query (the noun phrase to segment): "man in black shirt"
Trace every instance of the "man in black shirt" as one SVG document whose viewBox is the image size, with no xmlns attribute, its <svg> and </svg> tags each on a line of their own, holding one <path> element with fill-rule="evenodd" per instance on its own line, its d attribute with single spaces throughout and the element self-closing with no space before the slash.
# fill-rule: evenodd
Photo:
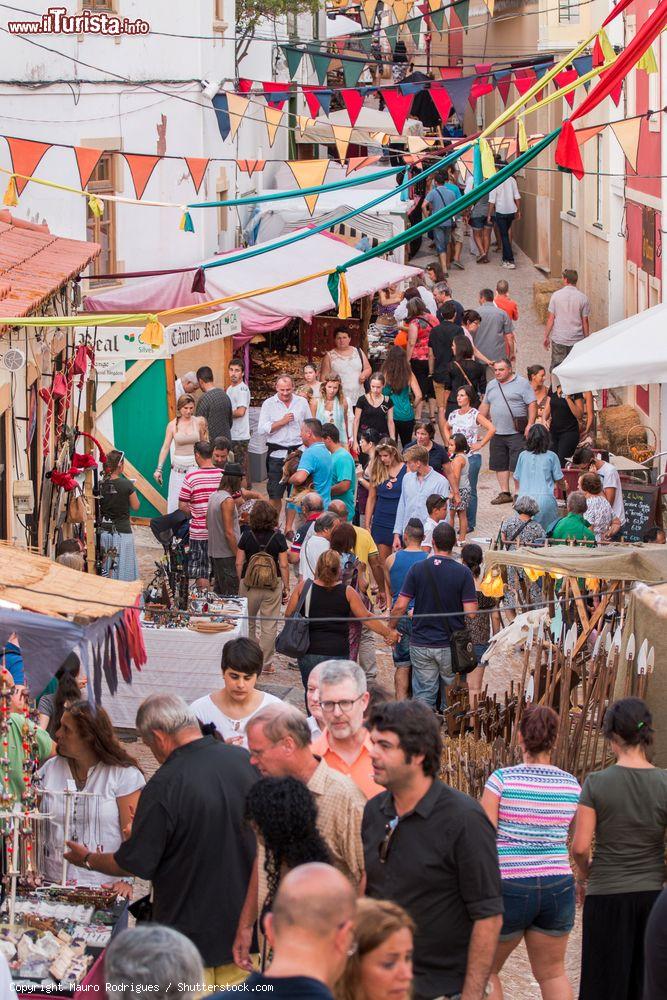
<svg viewBox="0 0 667 1000">
<path fill-rule="evenodd" d="M 355 892 L 352 885 L 341 872 L 326 864 L 312 863 L 295 867 L 282 878 L 271 911 L 265 918 L 266 935 L 272 950 L 271 962 L 265 974 L 252 973 L 243 986 L 249 991 L 270 993 L 271 997 L 284 997 L 290 1000 L 333 1000 L 332 989 L 344 970 L 348 957 L 353 951 L 353 922 L 355 911 Z M 220 1000 L 228 994 L 217 994 Z"/>
<path fill-rule="evenodd" d="M 208 440 L 212 442 L 219 437 L 231 438 L 231 427 L 233 419 L 233 414 L 231 401 L 224 389 L 215 386 L 212 369 L 208 366 L 202 366 L 197 371 L 197 380 L 202 392 L 196 407 L 196 415 L 206 418 L 208 426 Z"/>
<path fill-rule="evenodd" d="M 388 899 L 404 907 L 417 925 L 414 941 L 415 1000 L 460 996 L 462 1000 L 483 1000 L 501 927 L 503 910 L 495 831 L 477 802 L 437 780 L 442 745 L 438 723 L 427 706 L 417 701 L 381 703 L 371 712 L 369 722 L 374 780 L 388 790 L 370 799 L 365 808 L 362 829 L 367 878 L 367 895 L 379 899 Z"/>
<path fill-rule="evenodd" d="M 232 962 L 232 946 L 255 855 L 255 837 L 244 819 L 246 794 L 258 778 L 245 749 L 225 744 L 210 736 L 202 737 L 196 717 L 183 698 L 167 695 L 152 695 L 139 706 L 135 728 L 161 765 L 142 791 L 129 838 L 113 853 L 95 853 L 79 843 L 69 841 L 66 857 L 72 864 L 115 877 L 131 874 L 153 883 L 153 920 L 179 930 L 197 946 L 204 964 L 206 985 L 215 988 L 242 983 L 247 974 Z"/>
<path fill-rule="evenodd" d="M 441 410 L 443 417 L 449 393 L 444 384 L 447 380 L 448 367 L 453 358 L 452 344 L 456 336 L 462 335 L 462 329 L 455 321 L 456 311 L 454 302 L 450 299 L 437 312 L 442 315 L 440 324 L 432 329 L 429 338 L 429 372 L 433 378 L 437 408 L 439 415 Z"/>
</svg>

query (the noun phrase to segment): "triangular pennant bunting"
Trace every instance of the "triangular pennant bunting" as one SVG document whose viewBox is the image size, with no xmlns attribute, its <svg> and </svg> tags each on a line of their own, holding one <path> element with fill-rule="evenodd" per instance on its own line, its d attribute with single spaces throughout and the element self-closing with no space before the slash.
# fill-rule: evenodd
<svg viewBox="0 0 667 1000">
<path fill-rule="evenodd" d="M 206 158 L 184 157 L 187 166 L 197 194 L 198 194 L 207 170 L 210 160 Z"/>
<path fill-rule="evenodd" d="M 328 159 L 316 160 L 287 161 L 299 188 L 322 186 L 329 163 Z M 318 194 L 303 195 L 311 217 L 318 199 Z"/>
<path fill-rule="evenodd" d="M 29 181 L 24 178 L 32 176 L 39 163 L 46 152 L 51 148 L 51 144 L 35 141 L 6 137 L 12 164 L 12 171 L 16 174 L 22 174 L 26 177 L 15 176 L 16 191 L 20 195 Z"/>
<path fill-rule="evenodd" d="M 658 66 L 652 45 L 650 46 L 638 62 L 636 68 L 644 70 L 648 74 L 654 74 L 658 73 Z"/>
<path fill-rule="evenodd" d="M 358 90 L 352 89 L 343 89 L 339 92 L 349 116 L 351 125 L 354 126 L 358 118 L 360 111 L 363 106 L 363 97 Z"/>
<path fill-rule="evenodd" d="M 342 60 L 343 74 L 346 88 L 354 87 L 358 83 L 360 76 L 364 69 L 366 64 L 363 60 L 356 59 L 346 59 Z"/>
<path fill-rule="evenodd" d="M 277 108 L 267 105 L 263 108 L 267 129 L 269 144 L 272 148 L 276 135 L 277 131 L 283 116 L 283 111 L 279 108 Z"/>
<path fill-rule="evenodd" d="M 422 22 L 422 17 L 415 17 L 407 20 L 407 26 L 413 38 L 415 44 L 418 48 L 420 42 Z"/>
<path fill-rule="evenodd" d="M 313 95 L 324 115 L 328 116 L 330 109 L 333 92 L 331 89 L 325 88 L 315 88 L 313 91 Z"/>
<path fill-rule="evenodd" d="M 483 0 L 484 3 L 488 10 L 490 17 L 493 17 L 494 13 L 495 0 Z"/>
<path fill-rule="evenodd" d="M 240 159 L 236 161 L 237 166 L 241 171 L 246 173 L 250 176 L 257 172 L 263 172 L 266 162 L 265 160 Z"/>
<path fill-rule="evenodd" d="M 382 158 L 378 155 L 372 156 L 350 158 L 347 163 L 346 176 L 347 176 L 356 171 L 365 167 L 373 165 Z"/>
<path fill-rule="evenodd" d="M 459 0 L 451 9 L 458 19 L 462 27 L 467 31 L 469 20 L 469 0 Z M 450 19 L 450 29 L 452 27 Z"/>
<path fill-rule="evenodd" d="M 264 96 L 268 104 L 273 108 L 282 110 L 286 101 L 289 99 L 290 93 L 289 85 L 286 89 L 285 84 L 270 82 L 263 82 L 262 85 Z"/>
<path fill-rule="evenodd" d="M 503 71 L 498 71 L 493 74 L 497 90 L 499 92 L 504 105 L 506 106 L 509 94 L 509 90 L 511 85 L 511 70 L 505 70 Z"/>
<path fill-rule="evenodd" d="M 316 118 L 305 116 L 298 115 L 297 118 L 297 125 L 300 133 L 300 137 L 303 138 L 304 134 L 315 124 Z"/>
<path fill-rule="evenodd" d="M 398 35 L 400 27 L 398 24 L 386 24 L 384 28 L 387 41 L 390 46 L 392 53 L 394 52 L 398 39 Z"/>
<path fill-rule="evenodd" d="M 230 134 L 233 140 L 236 136 L 237 132 L 246 112 L 249 103 L 249 99 L 231 92 L 227 94 L 227 106 L 230 128 Z"/>
<path fill-rule="evenodd" d="M 329 54 L 309 52 L 309 55 L 318 80 L 321 85 L 325 84 L 327 77 L 327 75 L 332 58 Z"/>
<path fill-rule="evenodd" d="M 314 93 L 317 88 L 313 85 L 304 85 L 302 87 L 303 95 L 305 99 L 312 117 L 317 118 L 320 111 L 320 105 L 318 99 Z"/>
<path fill-rule="evenodd" d="M 250 93 L 252 89 L 253 81 L 249 79 L 243 78 L 239 78 L 238 85 L 238 89 L 241 94 L 246 94 Z"/>
<path fill-rule="evenodd" d="M 216 119 L 221 137 L 224 141 L 228 138 L 231 128 L 230 119 L 228 111 L 228 101 L 226 92 L 222 92 L 213 96 L 212 103 L 216 113 Z"/>
<path fill-rule="evenodd" d="M 298 72 L 304 54 L 303 50 L 290 46 L 283 45 L 281 48 L 287 63 L 289 76 L 293 80 Z"/>
<path fill-rule="evenodd" d="M 444 86 L 451 99 L 454 109 L 462 123 L 465 116 L 466 109 L 469 99 L 470 92 L 474 81 L 474 77 L 463 77 L 458 79 L 445 80 Z"/>
<path fill-rule="evenodd" d="M 373 39 L 370 33 L 361 33 L 358 35 L 352 37 L 352 40 L 356 42 L 359 46 L 361 51 L 363 51 L 366 55 L 370 55 L 371 52 Z"/>
<path fill-rule="evenodd" d="M 141 199 L 154 169 L 162 157 L 155 155 L 133 154 L 123 153 L 129 167 L 137 199 Z"/>
<path fill-rule="evenodd" d="M 91 177 L 104 151 L 103 149 L 97 149 L 73 146 L 81 187 L 85 190 Z"/>
<path fill-rule="evenodd" d="M 397 22 L 401 23 L 406 21 L 413 5 L 412 0 L 394 0 L 393 5 L 393 12 Z"/>
<path fill-rule="evenodd" d="M 534 84 L 537 78 L 534 69 L 530 68 L 515 70 L 514 77 L 514 82 L 519 94 L 523 96 Z"/>
<path fill-rule="evenodd" d="M 338 156 L 340 160 L 344 160 L 346 156 L 349 145 L 352 132 L 352 128 L 347 126 L 331 125 L 335 143 L 337 147 Z"/>
<path fill-rule="evenodd" d="M 431 86 L 429 90 L 430 96 L 443 124 L 445 124 L 449 118 L 452 108 L 452 101 L 446 89 L 441 86 Z"/>
<path fill-rule="evenodd" d="M 572 83 L 574 80 L 578 79 L 578 74 L 576 68 L 572 67 L 563 70 L 553 78 L 558 89 L 561 89 Z M 569 106 L 572 108 L 574 104 L 575 91 L 571 91 L 570 93 L 564 95 L 564 99 L 568 102 Z"/>
<path fill-rule="evenodd" d="M 372 27 L 374 23 L 375 13 L 378 4 L 378 0 L 363 0 L 363 9 L 366 22 L 369 27 Z"/>
<path fill-rule="evenodd" d="M 405 95 L 401 94 L 398 89 L 390 88 L 386 88 L 382 92 L 386 105 L 388 111 L 396 127 L 398 134 L 401 134 L 413 102 L 413 95 L 409 94 Z"/>
<path fill-rule="evenodd" d="M 579 146 L 583 145 L 592 138 L 600 133 L 607 125 L 597 125 L 595 126 L 575 130 L 576 139 Z"/>
<path fill-rule="evenodd" d="M 423 81 L 418 81 L 416 82 L 403 82 L 398 84 L 398 88 L 401 94 L 406 95 L 414 95 L 425 90 L 427 84 Z"/>
<path fill-rule="evenodd" d="M 446 8 L 443 7 L 434 11 L 429 15 L 432 26 L 441 34 L 445 29 L 445 22 Z"/>
<path fill-rule="evenodd" d="M 611 122 L 610 126 L 624 153 L 626 158 L 635 172 L 637 171 L 638 153 L 641 130 L 642 118 L 634 118 L 625 121 L 615 122 Z"/>
</svg>

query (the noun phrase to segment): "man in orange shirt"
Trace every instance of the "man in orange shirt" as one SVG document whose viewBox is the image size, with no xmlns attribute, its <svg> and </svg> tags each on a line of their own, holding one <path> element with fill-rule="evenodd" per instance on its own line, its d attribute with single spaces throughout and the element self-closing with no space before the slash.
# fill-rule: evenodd
<svg viewBox="0 0 667 1000">
<path fill-rule="evenodd" d="M 496 287 L 495 305 L 505 311 L 513 322 L 517 321 L 519 317 L 518 303 L 508 296 L 509 286 L 507 280 L 499 280 Z"/>
<path fill-rule="evenodd" d="M 363 718 L 369 699 L 366 676 L 361 667 L 351 660 L 329 660 L 320 664 L 319 698 L 325 724 L 325 731 L 312 745 L 312 752 L 324 759 L 328 766 L 350 777 L 369 800 L 384 789 L 373 780 L 370 751 L 372 746 Z"/>
</svg>

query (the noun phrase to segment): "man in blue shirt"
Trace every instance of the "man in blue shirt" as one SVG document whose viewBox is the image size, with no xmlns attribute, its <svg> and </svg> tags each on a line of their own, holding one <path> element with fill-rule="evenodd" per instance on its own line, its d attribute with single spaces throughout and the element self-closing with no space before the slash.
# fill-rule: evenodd
<svg viewBox="0 0 667 1000">
<path fill-rule="evenodd" d="M 418 444 L 406 449 L 403 456 L 409 472 L 404 477 L 393 530 L 394 536 L 393 548 L 396 552 L 402 545 L 401 537 L 405 527 L 411 518 L 418 518 L 423 524 L 428 516 L 426 501 L 431 494 L 438 494 L 445 498 L 449 496 L 450 491 L 449 474 L 449 463 L 443 467 L 443 474 L 438 473 L 429 466 L 429 452 Z"/>
<path fill-rule="evenodd" d="M 433 187 L 425 199 L 423 209 L 428 215 L 432 215 L 443 210 L 456 201 L 457 197 L 447 183 L 447 175 L 438 173 Z M 445 277 L 448 273 L 447 251 L 451 240 L 453 220 L 449 220 L 444 223 L 437 224 L 433 230 L 433 235 L 435 246 Z"/>
<path fill-rule="evenodd" d="M 452 633 L 465 627 L 465 615 L 476 613 L 478 605 L 474 579 L 469 569 L 451 558 L 456 539 L 455 530 L 448 523 L 440 522 L 432 532 L 433 555 L 422 562 L 418 562 L 408 570 L 392 613 L 393 620 L 405 614 L 410 602 L 414 600 L 413 622 L 410 643 L 410 657 L 412 668 L 413 697 L 435 708 L 439 684 L 450 685 L 456 680 L 453 672 L 450 639 Z"/>
<path fill-rule="evenodd" d="M 304 421 L 301 425 L 301 436 L 304 446 L 304 450 L 297 470 L 290 478 L 290 482 L 296 485 L 301 485 L 306 482 L 308 475 L 312 476 L 313 490 L 321 496 L 324 506 L 328 505 L 331 499 L 331 492 L 333 469 L 332 459 L 322 439 L 322 424 L 318 419 L 312 418 Z"/>
<path fill-rule="evenodd" d="M 352 523 L 355 511 L 355 498 L 357 477 L 355 461 L 350 453 L 340 442 L 340 433 L 337 427 L 331 423 L 324 423 L 322 429 L 323 441 L 332 459 L 332 477 L 331 496 L 344 502 L 346 507 L 349 522 Z"/>
</svg>

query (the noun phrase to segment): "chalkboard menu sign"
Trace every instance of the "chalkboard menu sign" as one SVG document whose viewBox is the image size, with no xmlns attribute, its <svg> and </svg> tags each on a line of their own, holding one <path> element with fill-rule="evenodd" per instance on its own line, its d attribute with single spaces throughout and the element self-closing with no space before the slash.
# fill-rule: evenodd
<svg viewBox="0 0 667 1000">
<path fill-rule="evenodd" d="M 630 485 L 623 485 L 622 489 L 626 520 L 622 537 L 627 541 L 641 541 L 647 529 L 653 526 L 656 522 L 656 515 L 659 496 L 659 487 L 655 485 L 647 485 L 634 484 Z"/>
</svg>

